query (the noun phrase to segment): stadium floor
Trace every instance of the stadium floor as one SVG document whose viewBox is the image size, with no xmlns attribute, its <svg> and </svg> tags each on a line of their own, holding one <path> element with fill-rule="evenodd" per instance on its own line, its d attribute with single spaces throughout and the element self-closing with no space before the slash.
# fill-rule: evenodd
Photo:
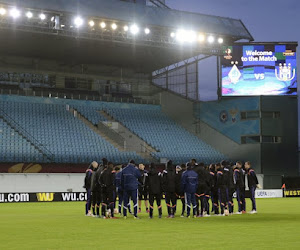
<svg viewBox="0 0 300 250">
<path fill-rule="evenodd" d="M 299 235 L 300 221 L 300 198 L 280 198 L 278 199 L 257 199 L 258 214 L 250 214 L 236 215 L 224 217 L 214 216 L 203 218 L 190 219 L 177 217 L 173 219 L 165 219 L 166 211 L 165 205 L 163 212 L 164 217 L 159 220 L 156 213 L 154 219 L 150 220 L 146 211 L 140 214 L 141 220 L 134 220 L 130 215 L 126 221 L 122 218 L 114 220 L 106 220 L 84 216 L 84 203 L 80 202 L 63 203 L 59 202 L 47 203 L 20 203 L 0 204 L 0 249 L 189 249 L 300 249 L 300 239 Z M 247 198 L 247 207 L 250 211 L 250 200 Z"/>
</svg>

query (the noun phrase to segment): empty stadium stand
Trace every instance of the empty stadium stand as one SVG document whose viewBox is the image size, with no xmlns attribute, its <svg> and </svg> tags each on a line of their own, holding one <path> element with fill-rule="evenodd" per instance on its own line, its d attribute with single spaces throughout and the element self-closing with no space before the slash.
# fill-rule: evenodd
<svg viewBox="0 0 300 250">
<path fill-rule="evenodd" d="M 211 162 L 223 160 L 224 156 L 192 134 L 181 127 L 163 113 L 160 106 L 156 105 L 131 104 L 57 99 L 51 98 L 25 97 L 7 96 L 1 95 L 0 100 L 0 112 L 3 117 L 1 121 L 1 134 L 2 140 L 1 153 L 2 161 L 15 162 L 23 161 L 38 162 L 79 163 L 87 163 L 93 160 L 105 157 L 117 163 L 125 163 L 132 158 L 139 162 L 148 163 L 137 152 L 120 150 L 93 130 L 71 112 L 70 109 L 76 110 L 95 126 L 100 122 L 106 121 L 106 117 L 98 111 L 104 111 L 154 148 L 158 152 L 153 152 L 152 156 L 157 159 L 164 158 L 171 159 L 177 164 L 187 161 L 192 158 L 196 158 L 200 161 Z M 10 138 L 12 134 L 16 135 L 14 141 Z"/>
</svg>

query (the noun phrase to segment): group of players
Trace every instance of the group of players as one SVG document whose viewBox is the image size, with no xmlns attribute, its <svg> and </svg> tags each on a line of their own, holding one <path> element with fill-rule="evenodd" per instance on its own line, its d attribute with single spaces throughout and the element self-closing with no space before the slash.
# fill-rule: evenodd
<svg viewBox="0 0 300 250">
<path fill-rule="evenodd" d="M 162 208 L 161 201 L 164 196 L 167 207 L 168 218 L 174 218 L 176 212 L 177 200 L 181 200 L 182 206 L 181 217 L 191 217 L 191 210 L 193 217 L 197 217 L 210 216 L 211 212 L 215 215 L 225 216 L 233 214 L 234 210 L 233 194 L 236 193 L 236 197 L 238 205 L 238 210 L 236 214 L 246 213 L 245 190 L 245 177 L 247 176 L 250 193 L 250 198 L 252 202 L 252 214 L 256 213 L 255 189 L 259 186 L 255 172 L 251 167 L 251 163 L 247 162 L 243 165 L 240 161 L 235 164 L 224 161 L 207 166 L 203 163 L 197 163 L 195 159 L 185 164 L 174 166 L 171 161 L 167 161 L 165 170 L 160 172 L 152 162 L 149 167 L 149 171 L 145 170 L 145 166 L 142 163 L 137 166 L 132 159 L 128 165 L 124 165 L 121 170 L 119 166 L 114 167 L 113 163 L 103 157 L 101 165 L 93 161 L 86 172 L 85 182 L 85 186 L 87 193 L 87 202 L 85 208 L 86 216 L 90 216 L 104 218 L 116 218 L 115 213 L 123 214 L 123 218 L 127 218 L 127 212 L 132 214 L 130 200 L 133 202 L 133 214 L 135 219 L 139 219 L 138 212 L 141 212 L 141 200 L 145 201 L 146 210 L 149 214 L 149 218 L 153 218 L 154 201 L 156 201 L 158 209 L 159 218 L 162 218 Z M 118 208 L 114 207 L 118 199 Z M 101 206 L 101 216 L 100 213 L 100 204 Z M 209 202 L 211 198 L 211 207 Z"/>
</svg>

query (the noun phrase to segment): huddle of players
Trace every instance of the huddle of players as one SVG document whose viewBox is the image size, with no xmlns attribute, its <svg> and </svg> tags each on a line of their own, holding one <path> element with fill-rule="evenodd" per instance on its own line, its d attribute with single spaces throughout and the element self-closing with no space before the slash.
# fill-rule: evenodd
<svg viewBox="0 0 300 250">
<path fill-rule="evenodd" d="M 217 215 L 233 214 L 234 209 L 233 194 L 235 191 L 238 203 L 238 214 L 246 213 L 245 192 L 245 177 L 247 174 L 248 180 L 248 184 L 251 195 L 252 209 L 251 213 L 256 213 L 255 190 L 258 185 L 257 177 L 251 166 L 250 162 L 246 162 L 244 169 L 241 162 L 237 162 L 236 165 L 223 161 L 219 163 L 206 166 L 202 163 L 197 164 L 196 160 L 194 159 L 187 163 L 174 167 L 171 160 L 166 163 L 166 168 L 161 174 L 156 168 L 155 164 L 150 165 L 149 172 L 144 169 L 144 165 L 141 163 L 137 169 L 133 160 L 126 166 L 121 171 L 119 167 L 113 168 L 113 164 L 104 158 L 103 163 L 99 167 L 97 162 L 92 163 L 86 172 L 85 185 L 88 197 L 86 205 L 86 215 L 91 216 L 100 217 L 100 204 L 102 204 L 101 217 L 106 218 L 107 209 L 110 209 L 111 214 L 111 218 L 114 218 L 116 196 L 119 201 L 117 210 L 121 214 L 123 207 L 123 217 L 127 218 L 127 210 L 130 214 L 130 199 L 132 199 L 134 211 L 134 218 L 138 218 L 137 213 L 141 211 L 141 200 L 145 199 L 146 210 L 149 214 L 149 218 L 153 218 L 154 200 L 157 203 L 159 218 L 162 218 L 162 212 L 161 199 L 164 194 L 168 212 L 168 218 L 174 218 L 176 211 L 177 199 L 180 199 L 182 203 L 181 217 L 184 217 L 185 210 L 188 218 L 193 210 L 193 217 L 210 216 L 210 208 L 209 199 L 211 199 L 212 207 L 212 212 Z M 148 195 L 150 207 L 148 209 Z M 91 206 L 93 214 L 89 211 Z"/>
</svg>

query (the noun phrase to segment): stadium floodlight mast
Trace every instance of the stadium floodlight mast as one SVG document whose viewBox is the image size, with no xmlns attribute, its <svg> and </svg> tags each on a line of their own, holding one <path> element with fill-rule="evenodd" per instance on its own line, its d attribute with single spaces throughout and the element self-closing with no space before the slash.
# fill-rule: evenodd
<svg viewBox="0 0 300 250">
<path fill-rule="evenodd" d="M 41 20 L 45 20 L 46 19 L 46 15 L 43 13 L 42 12 L 39 16 L 39 17 Z"/>
<path fill-rule="evenodd" d="M 130 30 L 130 32 L 134 35 L 138 34 L 139 32 L 139 28 L 136 24 L 132 24 L 134 25 L 131 25 Z"/>
<path fill-rule="evenodd" d="M 29 11 L 26 13 L 26 17 L 29 19 L 33 17 L 33 13 Z"/>
<path fill-rule="evenodd" d="M 2 16 L 6 14 L 6 9 L 2 8 L 0 8 L 0 15 Z"/>
<path fill-rule="evenodd" d="M 15 8 L 14 8 L 10 10 L 10 16 L 15 19 L 21 16 L 19 15 L 21 14 L 19 10 Z"/>
<path fill-rule="evenodd" d="M 74 20 L 74 24 L 76 28 L 78 28 L 82 26 L 83 24 L 83 19 L 82 18 L 78 16 L 78 18 L 77 16 Z"/>
</svg>

